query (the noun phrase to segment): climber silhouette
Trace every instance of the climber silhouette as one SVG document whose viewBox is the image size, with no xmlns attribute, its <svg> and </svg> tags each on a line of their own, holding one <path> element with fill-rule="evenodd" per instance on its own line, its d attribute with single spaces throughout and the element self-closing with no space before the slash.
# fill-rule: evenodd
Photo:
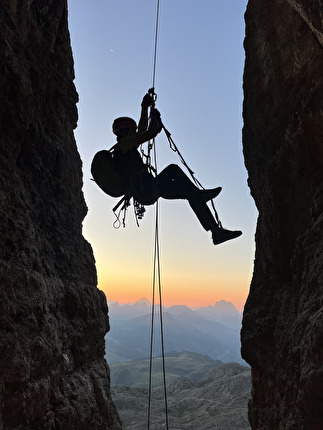
<svg viewBox="0 0 323 430">
<path fill-rule="evenodd" d="M 133 118 L 125 117 L 116 118 L 113 124 L 113 131 L 117 138 L 117 144 L 114 148 L 114 168 L 123 179 L 126 189 L 130 190 L 130 195 L 138 202 L 143 205 L 150 205 L 154 203 L 161 197 L 167 199 L 186 199 L 190 205 L 204 229 L 212 232 L 212 240 L 215 245 L 239 237 L 242 231 L 232 231 L 224 229 L 218 225 L 207 204 L 209 200 L 214 198 L 221 192 L 221 187 L 204 190 L 198 189 L 178 165 L 170 164 L 156 176 L 152 175 L 137 149 L 141 144 L 154 138 L 163 128 L 159 112 L 154 106 L 154 95 L 149 91 L 143 98 L 141 105 L 141 114 L 138 126 Z M 148 112 L 150 106 L 150 122 Z"/>
</svg>

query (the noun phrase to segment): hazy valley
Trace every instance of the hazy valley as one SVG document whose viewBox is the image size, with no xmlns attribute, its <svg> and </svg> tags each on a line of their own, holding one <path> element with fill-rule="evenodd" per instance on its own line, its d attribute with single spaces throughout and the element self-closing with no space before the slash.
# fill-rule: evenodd
<svg viewBox="0 0 323 430">
<path fill-rule="evenodd" d="M 166 358 L 167 368 L 167 392 L 169 425 L 172 430 L 194 430 L 198 429 L 227 430 L 246 430 L 250 428 L 247 416 L 247 406 L 250 395 L 251 386 L 250 369 L 237 363 L 227 363 L 213 362 L 210 358 L 193 353 L 180 353 Z M 111 372 L 117 374 L 117 382 L 125 378 L 130 382 L 132 386 L 120 385 L 112 385 L 111 393 L 126 430 L 141 430 L 147 427 L 148 390 L 143 377 L 137 375 L 142 371 L 148 370 L 148 363 L 143 361 L 134 361 L 122 364 L 127 366 L 122 369 L 120 364 L 111 365 Z M 164 393 L 161 378 L 161 374 L 158 370 L 160 364 L 159 362 L 153 374 L 153 387 L 151 401 L 151 430 L 159 430 L 165 428 L 165 410 Z M 203 377 L 194 382 L 198 374 Z M 207 371 L 208 367 L 214 365 L 213 370 Z M 132 377 L 134 377 L 133 382 L 128 380 Z M 124 368 L 126 372 L 122 375 Z"/>
<path fill-rule="evenodd" d="M 173 306 L 164 309 L 165 348 L 166 352 L 166 373 L 169 425 L 174 430 L 210 429 L 215 430 L 245 430 L 250 429 L 247 416 L 247 404 L 250 397 L 251 382 L 250 370 L 240 356 L 240 337 L 241 315 L 230 302 L 220 301 L 214 305 L 193 310 L 185 306 Z M 109 304 L 109 310 L 111 329 L 106 339 L 107 360 L 110 366 L 111 376 L 111 392 L 126 430 L 141 430 L 147 427 L 150 334 L 151 316 L 151 305 L 145 298 L 135 303 L 123 305 L 113 302 Z M 160 331 L 158 307 L 155 308 L 155 329 L 152 374 L 151 419 L 150 429 L 155 430 L 165 428 L 165 413 L 160 342 Z"/>
</svg>

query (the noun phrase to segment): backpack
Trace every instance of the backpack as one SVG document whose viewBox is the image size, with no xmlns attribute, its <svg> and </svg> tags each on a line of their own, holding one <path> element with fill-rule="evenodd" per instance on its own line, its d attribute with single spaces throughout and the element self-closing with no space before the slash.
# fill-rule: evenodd
<svg viewBox="0 0 323 430">
<path fill-rule="evenodd" d="M 100 188 L 107 194 L 113 197 L 118 197 L 123 196 L 123 197 L 112 210 L 117 218 L 113 225 L 116 229 L 121 225 L 120 216 L 123 210 L 123 215 L 122 224 L 125 228 L 126 214 L 127 209 L 130 205 L 130 200 L 132 197 L 128 187 L 125 184 L 123 176 L 117 172 L 114 166 L 114 158 L 113 147 L 109 150 L 102 150 L 95 154 L 91 164 L 91 171 L 93 179 Z M 145 212 L 145 207 L 134 199 L 133 198 L 134 211 L 138 227 L 139 225 L 138 220 L 142 219 Z M 116 213 L 117 209 L 121 206 L 119 213 Z"/>
<path fill-rule="evenodd" d="M 122 175 L 121 175 L 115 170 L 114 163 L 113 152 L 113 148 L 109 150 L 102 150 L 95 154 L 91 164 L 91 172 L 94 180 L 101 189 L 107 194 L 113 197 L 119 197 L 127 194 L 127 192 Z"/>
</svg>

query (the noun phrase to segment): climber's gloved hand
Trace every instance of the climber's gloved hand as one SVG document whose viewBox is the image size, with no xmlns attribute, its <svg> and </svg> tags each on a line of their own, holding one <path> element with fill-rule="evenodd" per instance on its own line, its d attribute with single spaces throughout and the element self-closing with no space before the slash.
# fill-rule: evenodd
<svg viewBox="0 0 323 430">
<path fill-rule="evenodd" d="M 141 105 L 143 108 L 147 108 L 151 106 L 154 106 L 155 100 L 153 94 L 149 92 L 147 92 L 143 98 Z"/>
</svg>

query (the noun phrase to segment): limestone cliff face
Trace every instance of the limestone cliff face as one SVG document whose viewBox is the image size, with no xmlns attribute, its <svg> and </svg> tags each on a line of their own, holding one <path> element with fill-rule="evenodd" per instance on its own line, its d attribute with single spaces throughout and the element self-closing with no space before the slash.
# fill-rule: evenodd
<svg viewBox="0 0 323 430">
<path fill-rule="evenodd" d="M 73 63 L 67 26 L 67 0 L 0 0 L 0 213 L 1 218 L 0 245 L 0 429 L 63 429 L 70 430 L 121 429 L 120 421 L 110 397 L 109 370 L 104 359 L 104 335 L 108 329 L 107 305 L 105 297 L 96 287 L 96 270 L 91 248 L 82 236 L 82 220 L 87 212 L 82 193 L 81 163 L 72 133 L 77 121 L 76 101 L 78 97 L 73 84 Z"/>
<path fill-rule="evenodd" d="M 246 58 L 244 78 L 244 123 L 243 138 L 245 161 L 249 174 L 249 185 L 259 213 L 256 235 L 256 253 L 254 271 L 250 292 L 244 312 L 242 335 L 242 355 L 252 366 L 253 393 L 249 408 L 249 413 L 252 429 L 280 430 L 299 429 L 318 430 L 323 428 L 323 217 L 323 72 L 322 0 L 250 0 L 246 12 L 246 35 L 245 42 Z"/>
</svg>

